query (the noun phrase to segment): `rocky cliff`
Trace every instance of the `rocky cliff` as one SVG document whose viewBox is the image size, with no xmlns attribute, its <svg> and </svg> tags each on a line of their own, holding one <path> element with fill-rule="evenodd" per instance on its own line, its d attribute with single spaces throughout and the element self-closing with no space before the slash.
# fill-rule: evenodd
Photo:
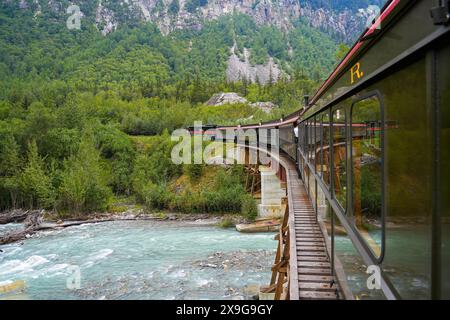
<svg viewBox="0 0 450 320">
<path fill-rule="evenodd" d="M 270 25 L 275 26 L 284 31 L 290 29 L 299 18 L 304 18 L 314 27 L 331 34 L 340 40 L 349 42 L 353 41 L 356 35 L 363 29 L 370 15 L 367 11 L 367 6 L 362 0 L 361 7 L 356 10 L 343 6 L 336 8 L 328 5 L 321 7 L 307 1 L 291 0 L 133 0 L 128 0 L 128 4 L 139 16 L 148 21 L 156 22 L 163 33 L 167 34 L 177 29 L 194 28 L 201 28 L 203 20 L 212 20 L 228 14 L 237 13 L 246 14 L 253 18 L 258 25 Z M 108 33 L 118 25 L 118 19 L 106 0 L 99 4 L 97 11 L 97 23 L 103 25 L 103 32 Z M 380 5 L 382 1 L 373 1 Z"/>
<path fill-rule="evenodd" d="M 345 42 L 350 45 L 364 28 L 371 13 L 366 10 L 369 0 L 341 0 L 337 1 L 309 0 L 73 0 L 0 0 L 3 11 L 14 15 L 21 11 L 28 18 L 64 25 L 74 12 L 73 4 L 79 6 L 81 21 L 84 30 L 90 31 L 97 29 L 105 36 L 124 26 L 142 28 L 142 22 L 151 22 L 157 26 L 164 35 L 169 35 L 176 47 L 186 51 L 187 59 L 196 63 L 195 69 L 207 64 L 209 69 L 219 70 L 231 82 L 240 80 L 265 84 L 278 79 L 283 76 L 287 78 L 295 72 L 304 72 L 317 81 L 327 75 L 335 62 L 337 42 Z M 370 0 L 370 2 L 381 6 L 384 0 Z M 210 77 L 214 76 L 207 70 L 202 71 Z"/>
<path fill-rule="evenodd" d="M 95 21 L 98 27 L 105 35 L 113 31 L 121 24 L 131 20 L 142 20 L 155 22 L 164 34 L 168 34 L 174 30 L 190 28 L 199 29 L 205 20 L 213 20 L 225 15 L 235 13 L 250 15 L 258 25 L 270 25 L 275 26 L 284 31 L 290 29 L 299 18 L 305 19 L 311 26 L 327 32 L 342 41 L 352 42 L 364 27 L 370 15 L 367 11 L 368 2 L 363 0 L 352 1 L 348 0 L 339 1 L 339 6 L 332 6 L 333 1 L 299 0 L 124 0 L 120 1 L 114 0 L 99 0 L 95 1 L 79 0 L 71 3 L 81 5 L 90 2 L 89 7 L 94 6 Z M 1 0 L 5 2 L 17 2 L 21 9 L 34 9 L 36 14 L 40 14 L 43 6 L 56 12 L 64 13 L 65 9 L 71 2 L 63 0 Z M 370 3 L 380 6 L 386 1 L 383 0 L 375 0 Z"/>
</svg>

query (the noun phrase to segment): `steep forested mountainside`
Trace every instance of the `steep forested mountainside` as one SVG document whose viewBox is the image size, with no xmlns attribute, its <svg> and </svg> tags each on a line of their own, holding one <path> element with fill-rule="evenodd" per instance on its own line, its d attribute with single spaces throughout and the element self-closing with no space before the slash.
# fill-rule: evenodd
<svg viewBox="0 0 450 320">
<path fill-rule="evenodd" d="M 217 185 L 227 185 L 227 193 L 221 190 L 210 192 L 210 184 L 201 192 L 187 187 L 180 194 L 177 180 L 184 171 L 195 180 L 203 167 L 177 167 L 170 160 L 172 143 L 168 132 L 191 125 L 196 121 L 212 124 L 246 123 L 278 118 L 299 109 L 304 94 L 311 94 L 345 51 L 345 47 L 337 45 L 354 29 L 345 27 L 355 7 L 332 9 L 292 0 L 228 0 L 126 0 L 122 1 L 64 0 L 0 0 L 0 210 L 14 208 L 44 208 L 64 213 L 111 210 L 115 201 L 125 197 L 152 208 L 195 211 L 237 211 L 249 201 L 237 197 L 236 183 L 225 184 L 222 178 Z M 268 114 L 249 104 L 229 105 L 213 107 L 203 105 L 215 92 L 238 92 L 250 102 L 271 101 L 280 107 Z M 74 15 L 80 18 L 80 29 L 74 27 Z M 80 15 L 76 15 L 73 4 L 79 5 Z M 214 208 L 205 208 L 205 203 L 215 203 Z M 140 135 L 155 136 L 150 139 L 135 137 Z M 171 195 L 170 189 L 179 190 Z"/>
<path fill-rule="evenodd" d="M 138 23 L 142 21 L 151 21 L 158 25 L 162 33 L 166 34 L 174 30 L 191 28 L 196 29 L 201 28 L 206 20 L 213 20 L 234 13 L 240 13 L 248 15 L 259 25 L 268 25 L 275 26 L 284 31 L 293 28 L 295 22 L 300 18 L 306 19 L 309 25 L 327 32 L 339 40 L 351 42 L 367 22 L 369 6 L 382 6 L 387 0 L 228 0 L 129 0 L 125 1 L 107 0 L 81 0 L 77 1 L 57 0 L 5 0 L 1 1 L 26 10 L 31 10 L 36 16 L 50 10 L 55 15 L 64 14 L 67 7 L 72 4 L 80 5 L 84 17 L 93 19 L 100 30 L 105 34 L 117 29 L 122 24 Z"/>
<path fill-rule="evenodd" d="M 293 22 L 293 28 L 285 32 L 274 26 L 257 24 L 250 16 L 242 14 L 232 14 L 209 21 L 204 21 L 201 29 L 190 28 L 177 30 L 165 36 L 154 23 L 137 20 L 122 24 L 113 32 L 103 35 L 95 22 L 97 9 L 93 2 L 80 2 L 82 13 L 81 30 L 68 30 L 66 23 L 70 15 L 54 8 L 63 6 L 64 1 L 23 1 L 22 5 L 9 1 L 2 1 L 0 7 L 0 69 L 2 78 L 45 77 L 51 79 L 63 79 L 87 89 L 113 85 L 118 82 L 141 82 L 163 83 L 172 82 L 199 74 L 212 80 L 219 80 L 225 78 L 227 69 L 234 70 L 228 61 L 233 54 L 244 61 L 245 51 L 248 50 L 248 65 L 266 65 L 271 57 L 275 61 L 269 68 L 265 68 L 258 80 L 267 82 L 271 75 L 291 75 L 297 71 L 319 79 L 327 74 L 335 62 L 336 41 L 329 36 L 301 20 Z M 230 78 L 249 78 L 246 67 L 236 70 L 241 76 L 228 72 Z M 277 73 L 275 69 L 283 71 Z"/>
<path fill-rule="evenodd" d="M 155 74 L 151 82 L 164 82 L 174 77 L 178 80 L 197 73 L 214 80 L 225 78 L 231 81 L 242 80 L 260 81 L 264 83 L 300 72 L 317 79 L 323 78 L 335 64 L 335 53 L 338 42 L 351 42 L 364 27 L 367 17 L 357 11 L 370 5 L 366 0 L 339 1 L 293 0 L 147 0 L 113 1 L 103 0 L 93 1 L 82 0 L 73 2 L 65 0 L 1 0 L 0 5 L 1 77 L 42 76 L 70 81 L 89 88 L 122 81 L 143 82 L 142 75 Z M 66 10 L 73 4 L 79 5 L 81 30 L 68 30 L 66 23 L 78 12 Z M 370 3 L 381 6 L 384 0 L 377 0 Z M 127 79 L 131 71 L 134 79 Z"/>
</svg>

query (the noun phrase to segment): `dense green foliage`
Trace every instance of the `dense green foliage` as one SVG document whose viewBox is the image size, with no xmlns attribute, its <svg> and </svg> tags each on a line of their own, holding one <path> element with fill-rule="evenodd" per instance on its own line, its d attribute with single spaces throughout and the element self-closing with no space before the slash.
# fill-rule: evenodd
<svg viewBox="0 0 450 320">
<path fill-rule="evenodd" d="M 139 137 L 135 138 L 146 146 L 140 156 L 136 158 L 132 178 L 133 188 L 139 198 L 150 210 L 173 210 L 178 212 L 191 213 L 242 213 L 251 219 L 256 216 L 256 202 L 251 196 L 246 194 L 243 186 L 244 178 L 244 170 L 242 166 L 234 166 L 230 168 L 212 167 L 201 165 L 194 165 L 176 166 L 171 162 L 170 155 L 173 144 L 166 131 L 163 135 L 150 138 Z"/>
<path fill-rule="evenodd" d="M 104 37 L 94 25 L 96 1 L 78 1 L 84 16 L 81 30 L 67 30 L 65 15 L 56 13 L 42 2 L 42 14 L 33 17 L 33 10 L 19 10 L 14 2 L 0 2 L 0 210 L 15 207 L 52 209 L 62 212 L 89 212 L 106 210 L 115 196 L 130 197 L 155 209 L 168 209 L 186 212 L 242 212 L 251 217 L 255 215 L 255 206 L 243 191 L 238 174 L 224 169 L 215 175 L 212 184 L 202 181 L 209 171 L 200 166 L 185 168 L 173 165 L 170 159 L 171 142 L 168 134 L 176 129 L 192 125 L 194 121 L 212 124 L 246 123 L 281 117 L 299 108 L 304 94 L 312 92 L 318 80 L 326 74 L 334 63 L 336 44 L 328 37 L 300 22 L 292 32 L 285 34 L 272 27 L 257 27 L 248 16 L 240 15 L 228 16 L 205 24 L 202 30 L 181 30 L 164 37 L 152 23 L 128 22 L 129 10 L 112 1 L 104 4 L 120 11 L 121 28 Z M 225 77 L 226 63 L 235 40 L 240 51 L 245 47 L 252 51 L 251 61 L 263 64 L 271 55 L 287 72 L 279 82 L 266 85 L 251 84 L 246 81 L 227 83 Z M 273 101 L 281 107 L 270 115 L 248 105 L 230 105 L 211 107 L 203 105 L 215 92 L 237 92 L 251 101 Z M 173 189 L 173 182 L 185 176 L 195 182 L 178 192 Z M 155 136 L 152 143 L 143 147 L 141 141 L 131 136 Z M 179 0 L 174 0 L 169 7 L 173 15 L 179 10 Z M 191 1 L 196 7 L 204 5 L 207 1 Z M 59 1 L 64 8 L 70 1 Z"/>
<path fill-rule="evenodd" d="M 289 74 L 298 71 L 306 75 L 312 75 L 318 64 L 321 77 L 325 76 L 333 65 L 336 45 L 331 38 L 300 21 L 292 31 L 286 34 L 273 27 L 258 27 L 251 18 L 245 15 L 224 16 L 216 21 L 206 22 L 201 30 L 180 30 L 164 37 L 154 25 L 137 21 L 124 23 L 117 31 L 103 37 L 94 24 L 95 14 L 89 14 L 95 7 L 95 3 L 88 1 L 79 4 L 85 16 L 82 21 L 82 30 L 69 30 L 66 26 L 67 15 L 57 14 L 44 7 L 41 14 L 35 17 L 32 10 L 19 10 L 14 2 L 0 3 L 0 71 L 0 80 L 14 78 L 32 80 L 64 80 L 69 87 L 92 92 L 108 89 L 115 89 L 143 96 L 174 96 L 175 91 L 179 91 L 194 83 L 198 75 L 202 81 L 223 81 L 230 50 L 235 40 L 240 51 L 245 47 L 250 49 L 252 62 L 264 63 L 271 56 L 284 67 Z M 170 6 L 171 11 L 176 12 L 179 7 L 179 2 L 174 0 Z M 119 10 L 121 6 L 115 6 L 114 11 Z M 182 92 L 176 97 L 183 99 Z M 106 6 L 113 5 L 109 1 Z"/>
</svg>

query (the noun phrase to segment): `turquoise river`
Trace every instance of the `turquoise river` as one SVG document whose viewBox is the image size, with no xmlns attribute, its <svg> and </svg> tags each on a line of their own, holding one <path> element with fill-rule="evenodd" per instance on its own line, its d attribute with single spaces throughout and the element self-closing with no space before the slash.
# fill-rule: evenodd
<svg viewBox="0 0 450 320">
<path fill-rule="evenodd" d="M 201 226 L 194 223 L 137 221 L 127 222 L 120 221 L 97 224 L 87 224 L 56 231 L 42 232 L 20 243 L 0 246 L 0 287 L 19 281 L 26 284 L 23 292 L 11 297 L 0 296 L 0 298 L 43 299 L 248 299 L 255 295 L 255 287 L 268 284 L 270 280 L 270 268 L 274 258 L 276 245 L 273 234 L 241 234 L 232 229 L 223 229 L 212 226 Z M 0 234 L 19 227 L 19 225 L 0 226 Z"/>
</svg>

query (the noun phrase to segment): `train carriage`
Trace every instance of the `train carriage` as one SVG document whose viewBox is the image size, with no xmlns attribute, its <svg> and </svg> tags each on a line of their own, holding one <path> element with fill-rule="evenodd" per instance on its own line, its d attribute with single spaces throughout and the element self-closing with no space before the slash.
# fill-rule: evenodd
<svg viewBox="0 0 450 320">
<path fill-rule="evenodd" d="M 366 299 L 450 299 L 450 25 L 450 1 L 417 1 L 393 0 L 387 2 L 379 18 L 366 30 L 347 55 L 303 109 L 284 119 L 240 128 L 279 129 L 279 143 L 281 150 L 297 163 L 300 174 L 314 206 L 318 219 L 328 225 L 328 238 L 331 250 L 332 269 L 345 298 Z M 380 282 L 367 283 L 368 273 L 380 274 Z"/>
<path fill-rule="evenodd" d="M 450 239 L 448 177 L 449 156 L 448 149 L 449 135 L 450 45 L 448 21 L 437 13 L 449 9 L 448 1 L 437 1 L 434 5 L 429 1 L 389 1 L 375 25 L 366 31 L 344 60 L 312 99 L 298 124 L 306 137 L 307 144 L 299 144 L 299 154 L 303 159 L 301 169 L 319 218 L 331 224 L 329 238 L 333 237 L 332 253 L 344 268 L 335 274 L 347 294 L 359 298 L 411 298 L 415 299 L 450 298 L 450 272 L 448 243 Z M 379 267 L 381 272 L 381 290 L 369 290 L 365 284 L 367 266 Z"/>
<path fill-rule="evenodd" d="M 450 299 L 450 25 L 450 1 L 419 1 L 393 0 L 387 2 L 379 18 L 362 35 L 347 55 L 304 108 L 284 119 L 266 123 L 239 127 L 239 129 L 256 128 L 260 140 L 261 132 L 272 129 L 279 130 L 278 144 L 281 150 L 297 163 L 299 172 L 311 199 L 318 219 L 328 225 L 327 237 L 331 245 L 332 269 L 345 298 L 378 299 Z M 368 286 L 368 272 L 380 274 L 380 281 Z"/>
</svg>

